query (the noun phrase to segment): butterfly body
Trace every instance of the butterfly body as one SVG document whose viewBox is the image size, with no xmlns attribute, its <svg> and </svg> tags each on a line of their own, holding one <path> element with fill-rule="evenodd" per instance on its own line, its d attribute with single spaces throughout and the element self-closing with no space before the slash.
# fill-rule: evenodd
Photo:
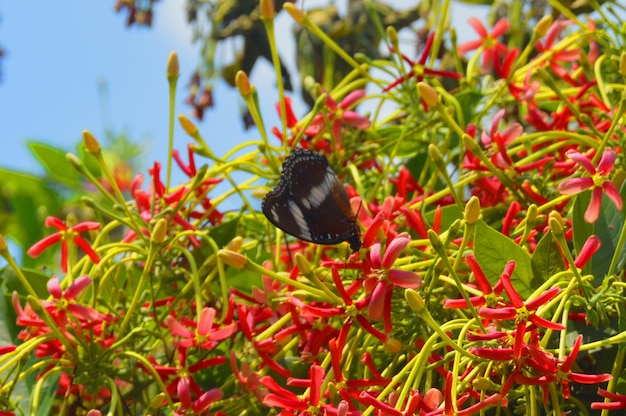
<svg viewBox="0 0 626 416">
<path fill-rule="evenodd" d="M 271 223 L 285 232 L 300 239 L 318 244 L 330 245 L 348 241 L 353 251 L 357 251 L 361 247 L 360 232 L 347 193 L 325 157 L 315 152 L 303 149 L 296 149 L 285 160 L 281 177 L 276 187 L 265 196 L 262 205 L 262 211 Z"/>
</svg>

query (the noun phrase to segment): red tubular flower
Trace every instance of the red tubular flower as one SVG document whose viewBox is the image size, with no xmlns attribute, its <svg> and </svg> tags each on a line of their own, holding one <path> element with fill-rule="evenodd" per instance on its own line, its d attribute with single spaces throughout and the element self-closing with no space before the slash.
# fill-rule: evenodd
<svg viewBox="0 0 626 416">
<path fill-rule="evenodd" d="M 584 266 L 599 249 L 601 245 L 601 243 L 598 237 L 592 234 L 586 241 L 577 257 L 574 261 L 575 266 L 580 269 L 584 267 Z"/>
<path fill-rule="evenodd" d="M 523 127 L 518 123 L 513 123 L 507 127 L 501 133 L 499 130 L 500 121 L 506 113 L 506 112 L 503 108 L 496 113 L 491 125 L 490 133 L 488 135 L 484 130 L 481 136 L 481 142 L 486 146 L 494 146 L 495 148 L 491 157 L 491 160 L 494 165 L 500 168 L 511 168 L 513 164 L 511 157 L 507 154 L 507 146 L 514 140 L 523 134 Z"/>
<path fill-rule="evenodd" d="M 179 343 L 180 347 L 187 348 L 194 346 L 200 347 L 206 349 L 213 349 L 221 341 L 230 337 L 236 331 L 237 327 L 234 322 L 221 328 L 214 328 L 214 320 L 216 312 L 215 308 L 206 307 L 202 309 L 196 325 L 195 331 L 190 330 L 183 324 L 178 322 L 174 316 L 168 315 L 165 321 L 173 335 L 183 338 Z"/>
<path fill-rule="evenodd" d="M 382 90 L 386 93 L 408 79 L 415 78 L 417 83 L 424 80 L 424 76 L 438 76 L 456 79 L 460 79 L 462 75 L 453 71 L 435 70 L 426 66 L 426 61 L 429 57 L 433 41 L 435 36 L 435 32 L 431 32 L 427 39 L 426 43 L 418 60 L 414 61 L 410 59 L 405 55 L 401 54 L 403 60 L 410 65 L 411 69 L 408 74 L 399 77 Z M 427 107 L 426 103 L 422 99 L 422 104 Z"/>
<path fill-rule="evenodd" d="M 329 111 L 325 114 L 317 114 L 313 119 L 310 125 L 310 129 L 318 134 L 323 130 L 326 125 L 327 119 L 330 123 L 330 131 L 334 139 L 337 146 L 340 147 L 341 143 L 341 130 L 342 124 L 346 124 L 363 131 L 369 127 L 371 122 L 368 118 L 361 115 L 350 109 L 366 96 L 365 90 L 356 90 L 349 94 L 339 103 L 333 100 L 329 95 L 327 99 L 326 106 Z"/>
<path fill-rule="evenodd" d="M 605 398 L 604 402 L 591 402 L 591 409 L 600 410 L 604 409 L 609 410 L 619 410 L 626 409 L 626 395 L 619 394 L 613 393 L 601 388 L 598 388 L 598 393 L 600 396 Z M 611 400 L 609 403 L 606 399 Z"/>
<path fill-rule="evenodd" d="M 470 253 L 466 257 L 466 263 L 472 271 L 478 287 L 483 293 L 482 295 L 469 297 L 470 302 L 474 307 L 479 306 L 486 305 L 493 308 L 497 307 L 499 303 L 502 303 L 500 297 L 503 287 L 499 280 L 494 290 L 490 283 L 476 260 L 474 255 Z M 465 308 L 468 306 L 463 298 L 459 299 L 444 299 L 444 307 L 449 308 Z M 514 264 L 505 266 L 505 272 L 510 268 L 514 267 Z"/>
<path fill-rule="evenodd" d="M 501 319 L 514 320 L 516 326 L 514 346 L 515 358 L 517 359 L 521 358 L 524 335 L 527 329 L 527 320 L 538 326 L 556 330 L 564 330 L 565 328 L 562 324 L 554 323 L 539 316 L 534 313 L 538 308 L 553 298 L 560 292 L 560 288 L 554 287 L 544 292 L 532 300 L 525 302 L 514 288 L 511 282 L 511 275 L 513 272 L 515 261 L 510 261 L 505 269 L 505 272 L 501 275 L 500 280 L 513 306 L 501 307 L 496 309 L 490 308 L 480 308 L 478 311 L 479 316 L 489 319 Z"/>
<path fill-rule="evenodd" d="M 471 41 L 458 45 L 458 51 L 459 55 L 463 55 L 469 51 L 478 49 L 483 52 L 482 68 L 483 72 L 489 72 L 493 66 L 494 62 L 497 57 L 506 55 L 508 51 L 507 46 L 497 40 L 501 36 L 505 34 L 509 28 L 510 24 L 508 20 L 504 18 L 500 19 L 494 26 L 490 34 L 478 18 L 470 18 L 468 22 L 480 36 L 480 39 Z"/>
<path fill-rule="evenodd" d="M 584 217 L 588 223 L 593 223 L 597 220 L 599 216 L 603 192 L 607 195 L 620 211 L 622 207 L 622 199 L 620 194 L 615 185 L 609 180 L 608 176 L 614 166 L 616 157 L 614 150 L 607 148 L 604 152 L 598 164 L 597 170 L 586 156 L 572 149 L 566 152 L 566 155 L 587 172 L 591 176 L 589 177 L 567 179 L 559 184 L 557 188 L 562 194 L 569 195 L 576 194 L 588 189 L 592 190 L 591 200 Z"/>
<path fill-rule="evenodd" d="M 571 372 L 571 369 L 577 358 L 583 340 L 583 336 L 581 333 L 577 338 L 570 352 L 563 362 L 558 367 L 558 372 L 556 375 L 557 382 L 561 385 L 563 397 L 568 400 L 570 396 L 570 383 L 571 381 L 582 384 L 592 384 L 604 382 L 609 380 L 613 377 L 609 374 L 599 374 L 595 375 L 589 374 L 584 374 Z"/>
<path fill-rule="evenodd" d="M 99 263 L 100 259 L 98 255 L 84 238 L 78 234 L 88 231 L 100 229 L 101 224 L 96 222 L 82 222 L 72 226 L 68 226 L 60 219 L 49 215 L 44 222 L 47 227 L 51 226 L 57 229 L 57 232 L 44 238 L 32 246 L 27 252 L 32 257 L 37 257 L 47 248 L 61 241 L 61 248 L 62 252 L 61 265 L 63 273 L 67 273 L 68 261 L 68 250 L 67 241 L 71 240 L 77 246 L 91 259 L 93 263 Z"/>
<path fill-rule="evenodd" d="M 580 61 L 581 55 L 580 49 L 576 46 L 566 50 L 559 50 L 553 49 L 558 42 L 558 38 L 561 33 L 571 21 L 560 20 L 556 20 L 547 32 L 543 44 L 540 40 L 534 45 L 539 53 L 538 57 L 542 59 L 549 58 L 548 64 L 550 68 L 559 78 L 563 79 L 573 85 L 576 83 L 572 78 L 569 70 L 560 65 L 560 63 L 570 63 Z"/>
</svg>

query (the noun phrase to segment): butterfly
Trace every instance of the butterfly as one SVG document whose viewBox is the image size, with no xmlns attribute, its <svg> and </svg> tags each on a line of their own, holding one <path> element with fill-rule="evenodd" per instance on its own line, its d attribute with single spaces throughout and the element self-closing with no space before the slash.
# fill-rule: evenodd
<svg viewBox="0 0 626 416">
<path fill-rule="evenodd" d="M 353 251 L 358 251 L 361 246 L 360 231 L 346 191 L 324 156 L 310 150 L 296 149 L 285 159 L 281 177 L 276 187 L 266 195 L 262 203 L 262 211 L 271 223 L 286 233 L 306 241 L 318 244 L 329 245 L 347 241 Z"/>
</svg>

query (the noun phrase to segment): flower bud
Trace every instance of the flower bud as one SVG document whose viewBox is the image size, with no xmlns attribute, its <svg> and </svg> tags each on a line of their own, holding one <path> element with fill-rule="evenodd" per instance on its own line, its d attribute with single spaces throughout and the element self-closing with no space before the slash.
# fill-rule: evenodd
<svg viewBox="0 0 626 416">
<path fill-rule="evenodd" d="M 98 141 L 92 133 L 87 130 L 83 130 L 83 142 L 86 148 L 89 153 L 94 154 L 100 153 L 101 149 Z"/>
<path fill-rule="evenodd" d="M 392 26 L 388 26 L 386 30 L 387 35 L 391 44 L 395 47 L 397 47 L 398 43 L 398 37 L 397 30 Z M 398 52 L 400 51 L 395 51 Z"/>
<path fill-rule="evenodd" d="M 261 15 L 262 19 L 267 20 L 271 20 L 274 18 L 275 14 L 274 4 L 273 0 L 260 0 L 260 7 Z"/>
<path fill-rule="evenodd" d="M 243 269 L 247 261 L 247 257 L 237 252 L 230 250 L 226 249 L 222 249 L 218 251 L 218 257 L 226 264 L 234 268 L 239 269 Z"/>
<path fill-rule="evenodd" d="M 493 383 L 489 378 L 483 377 L 478 377 L 472 381 L 472 386 L 474 390 L 479 391 L 485 391 L 489 390 L 493 388 Z"/>
<path fill-rule="evenodd" d="M 469 224 L 473 224 L 477 223 L 480 218 L 481 213 L 480 200 L 476 196 L 472 196 L 467 203 L 465 207 L 464 215 L 465 221 Z"/>
<path fill-rule="evenodd" d="M 150 408 L 155 410 L 161 408 L 166 402 L 166 398 L 165 393 L 161 392 L 155 396 L 150 400 Z"/>
<path fill-rule="evenodd" d="M 243 238 L 239 236 L 236 236 L 227 243 L 226 247 L 229 251 L 230 250 L 238 252 L 239 251 L 241 247 L 243 242 Z"/>
<path fill-rule="evenodd" d="M 553 20 L 552 16 L 548 15 L 544 15 L 537 24 L 534 29 L 534 31 L 539 37 L 543 37 L 547 32 L 552 25 L 553 21 Z"/>
<path fill-rule="evenodd" d="M 168 80 L 172 81 L 177 79 L 179 75 L 179 63 L 178 59 L 177 54 L 174 50 L 173 52 L 171 52 L 168 58 L 167 64 L 167 68 L 166 73 Z"/>
<path fill-rule="evenodd" d="M 167 220 L 164 218 L 160 218 L 156 223 L 152 231 L 151 236 L 151 240 L 153 243 L 160 244 L 164 241 L 167 234 Z"/>
<path fill-rule="evenodd" d="M 619 65 L 620 72 L 623 77 L 626 77 L 626 52 L 622 52 L 620 56 Z"/>
<path fill-rule="evenodd" d="M 438 254 L 440 254 L 444 251 L 444 247 L 442 242 L 439 236 L 436 232 L 432 230 L 428 230 L 427 232 L 428 238 L 432 246 Z"/>
<path fill-rule="evenodd" d="M 426 307 L 424 301 L 419 293 L 413 289 L 406 289 L 404 293 L 405 295 L 405 299 L 409 305 L 412 310 L 419 313 Z"/>
<path fill-rule="evenodd" d="M 402 343 L 398 340 L 392 338 L 388 338 L 384 344 L 384 347 L 387 352 L 391 354 L 396 354 L 400 352 L 402 348 Z"/>
<path fill-rule="evenodd" d="M 417 84 L 417 88 L 420 95 L 424 100 L 428 106 L 432 107 L 436 106 L 439 100 L 439 95 L 434 88 L 430 85 L 424 82 L 420 82 Z"/>
<path fill-rule="evenodd" d="M 85 168 L 82 162 L 76 155 L 67 152 L 66 157 L 67 159 L 78 172 L 83 173 L 85 172 Z"/>
<path fill-rule="evenodd" d="M 300 253 L 296 253 L 295 255 L 296 265 L 297 263 L 299 269 L 303 275 L 310 275 L 312 272 L 312 268 L 310 264 L 306 258 Z"/>
<path fill-rule="evenodd" d="M 178 117 L 180 125 L 184 129 L 187 134 L 191 136 L 195 136 L 198 132 L 198 129 L 196 125 L 186 116 L 184 114 L 180 114 Z"/>
<path fill-rule="evenodd" d="M 287 2 L 283 5 L 283 9 L 287 11 L 292 17 L 296 22 L 302 24 L 306 18 L 306 14 L 302 10 L 292 3 Z"/>
<path fill-rule="evenodd" d="M 236 85 L 241 96 L 245 98 L 250 95 L 252 91 L 252 87 L 249 80 L 248 76 L 245 72 L 240 70 L 236 73 L 235 79 Z"/>
<path fill-rule="evenodd" d="M 8 246 L 6 241 L 2 235 L 0 233 L 0 251 L 4 251 L 7 250 Z"/>
<path fill-rule="evenodd" d="M 564 232 L 563 227 L 560 221 L 554 217 L 555 216 L 550 215 L 548 221 L 549 227 L 552 232 L 555 236 L 556 237 L 563 236 Z"/>
</svg>

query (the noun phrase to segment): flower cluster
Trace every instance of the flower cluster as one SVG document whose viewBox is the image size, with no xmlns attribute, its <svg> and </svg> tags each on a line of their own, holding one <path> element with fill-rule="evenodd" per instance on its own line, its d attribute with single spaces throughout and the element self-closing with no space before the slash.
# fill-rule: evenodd
<svg viewBox="0 0 626 416">
<path fill-rule="evenodd" d="M 10 344 L 0 346 L 0 414 L 50 413 L 87 415 L 116 414 L 234 415 L 238 414 L 325 415 L 471 415 L 487 411 L 514 413 L 524 406 L 533 413 L 576 414 L 593 409 L 625 409 L 621 346 L 626 340 L 622 327 L 624 262 L 623 161 L 626 55 L 622 55 L 621 72 L 611 71 L 616 51 L 596 33 L 600 25 L 545 18 L 519 43 L 508 18 L 500 19 L 490 31 L 475 18 L 469 22 L 481 39 L 458 44 L 444 31 L 427 33 L 419 58 L 413 61 L 393 28 L 384 32 L 389 58 L 357 61 L 341 54 L 354 70 L 338 86 L 320 85 L 314 108 L 298 120 L 289 97 L 281 96 L 276 107 L 283 123 L 266 136 L 255 88 L 242 71 L 236 76 L 238 87 L 261 137 L 218 158 L 194 124 L 184 115 L 178 120 L 193 141 L 182 154 L 172 148 L 164 164 L 154 162 L 146 178 L 138 173 L 127 188 L 120 186 L 92 134 L 85 132 L 83 145 L 103 170 L 107 187 L 72 154 L 68 159 L 101 198 L 83 198 L 89 210 L 84 219 L 55 212 L 43 222 L 56 230 L 25 251 L 41 265 L 37 270 L 19 267 L 0 238 L 0 252 L 12 269 L 5 286 L 12 296 L 15 318 L 4 317 L 14 330 Z M 332 51 L 342 50 L 302 11 L 288 1 L 283 7 Z M 309 164 L 288 159 L 281 174 L 280 163 L 293 149 L 309 149 L 325 156 L 329 166 L 316 156 Z M 278 183 L 276 202 L 265 218 L 256 199 Z M 171 172 L 176 165 L 188 180 L 173 187 Z M 261 11 L 265 24 L 274 16 L 270 3 L 263 1 Z M 335 242 L 334 235 L 346 236 L 354 250 Z M 31 398 L 16 388 L 32 380 Z M 378 99 L 381 105 L 369 113 L 367 105 Z M 390 114 L 379 109 L 391 102 L 395 107 Z M 199 103 L 193 100 L 200 114 L 210 103 Z"/>
</svg>

